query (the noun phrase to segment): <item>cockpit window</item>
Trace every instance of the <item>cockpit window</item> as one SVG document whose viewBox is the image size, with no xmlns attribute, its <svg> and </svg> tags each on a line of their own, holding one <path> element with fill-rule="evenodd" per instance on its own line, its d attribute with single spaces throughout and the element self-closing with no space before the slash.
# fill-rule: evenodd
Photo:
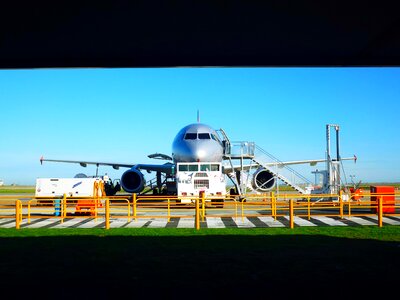
<svg viewBox="0 0 400 300">
<path fill-rule="evenodd" d="M 186 133 L 185 137 L 183 138 L 186 140 L 193 140 L 197 138 L 197 134 L 195 133 Z"/>
<path fill-rule="evenodd" d="M 216 135 L 215 134 L 211 134 L 212 139 L 216 140 L 216 141 L 220 142 Z"/>
<path fill-rule="evenodd" d="M 199 133 L 198 136 L 199 139 L 210 139 L 210 134 L 208 133 Z"/>
</svg>

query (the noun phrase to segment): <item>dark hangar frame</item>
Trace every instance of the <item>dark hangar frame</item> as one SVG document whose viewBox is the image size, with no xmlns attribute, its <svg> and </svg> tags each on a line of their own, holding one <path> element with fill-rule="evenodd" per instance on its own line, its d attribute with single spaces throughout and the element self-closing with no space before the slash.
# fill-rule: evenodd
<svg viewBox="0 0 400 300">
<path fill-rule="evenodd" d="M 0 6 L 0 69 L 96 67 L 114 68 L 139 67 L 216 66 L 239 67 L 306 67 L 400 66 L 400 18 L 394 1 L 382 0 L 374 4 L 367 1 L 330 0 L 326 1 L 290 1 L 286 0 L 264 1 L 141 1 L 60 1 L 7 1 Z"/>
</svg>

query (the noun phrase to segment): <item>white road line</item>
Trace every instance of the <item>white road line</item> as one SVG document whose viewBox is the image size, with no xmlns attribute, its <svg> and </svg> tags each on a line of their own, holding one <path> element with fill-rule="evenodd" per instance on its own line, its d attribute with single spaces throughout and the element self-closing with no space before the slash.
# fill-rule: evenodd
<svg viewBox="0 0 400 300">
<path fill-rule="evenodd" d="M 346 219 L 354 222 L 361 225 L 365 225 L 367 226 L 372 225 L 376 225 L 376 223 L 370 221 L 362 218 L 363 217 L 352 217 L 344 216 L 344 219 Z"/>
<path fill-rule="evenodd" d="M 294 218 L 294 223 L 299 226 L 317 226 L 316 224 L 312 223 L 313 222 L 307 220 L 306 218 L 303 218 L 296 216 Z M 289 221 L 290 221 L 290 217 L 288 216 L 283 216 Z"/>
<path fill-rule="evenodd" d="M 151 219 L 141 218 L 136 221 L 127 222 L 127 219 L 110 219 L 110 227 L 113 228 L 125 227 L 130 228 L 138 228 L 143 227 L 146 223 L 151 222 L 148 227 L 153 228 L 164 228 L 167 224 L 167 219 L 157 219 L 153 218 Z M 60 221 L 60 219 L 49 218 L 36 223 L 27 225 L 27 219 L 23 219 L 21 223 L 26 228 L 41 228 L 51 225 Z M 321 216 L 314 216 L 312 217 L 330 226 L 348 226 L 347 224 L 329 217 Z M 52 228 L 68 228 L 88 219 L 84 218 L 74 218 L 72 219 L 66 219 L 64 222 L 50 227 Z M 226 226 L 220 217 L 207 217 L 206 220 L 208 228 L 225 228 Z M 269 227 L 285 227 L 284 224 L 270 216 L 265 216 L 257 218 L 264 223 Z M 239 228 L 253 228 L 257 226 L 247 218 L 232 218 Z M 177 227 L 180 228 L 194 228 L 194 219 L 190 218 L 180 218 Z M 368 226 L 377 224 L 361 217 L 343 217 L 358 224 Z M 305 218 L 295 216 L 294 221 L 297 226 L 319 226 Z M 104 222 L 104 218 L 98 218 L 97 221 L 91 219 L 90 221 L 78 226 L 78 228 L 90 228 L 95 227 Z M 387 224 L 396 225 L 400 225 L 400 217 L 396 216 L 392 216 L 391 218 L 383 217 L 383 222 Z M 2 222 L 13 221 L 7 224 L 0 225 L 0 228 L 15 228 L 15 223 L 14 218 L 1 219 Z M 371 215 L 370 218 L 377 220 L 377 215 Z M 285 220 L 289 220 L 289 216 L 284 216 Z M 30 219 L 33 221 L 36 219 Z"/>
<path fill-rule="evenodd" d="M 96 219 L 98 220 L 90 220 L 90 221 L 78 226 L 78 228 L 92 228 L 102 223 L 103 221 L 104 223 L 104 219 L 100 218 Z M 110 228 L 112 223 L 110 220 Z"/>
<path fill-rule="evenodd" d="M 57 225 L 51 228 L 68 228 L 86 219 L 84 218 L 74 218 L 72 219 L 66 219 L 65 218 L 64 223 L 61 223 Z"/>
<path fill-rule="evenodd" d="M 348 225 L 335 219 L 323 216 L 315 216 L 311 217 L 314 218 L 322 222 L 331 226 L 348 226 Z"/>
<path fill-rule="evenodd" d="M 178 224 L 177 228 L 194 228 L 194 219 L 192 218 L 180 218 Z"/>
<path fill-rule="evenodd" d="M 225 228 L 225 225 L 220 217 L 206 217 L 207 227 L 210 228 Z"/>
<path fill-rule="evenodd" d="M 144 219 L 140 218 L 142 219 L 133 220 L 126 225 L 125 228 L 140 228 L 144 226 L 148 221 L 149 223 L 149 220 L 148 219 Z"/>
<path fill-rule="evenodd" d="M 384 217 L 382 218 L 383 222 L 387 223 L 391 225 L 399 225 L 400 223 L 400 221 L 398 221 L 388 218 Z"/>
<path fill-rule="evenodd" d="M 49 218 L 36 223 L 30 224 L 26 224 L 28 223 L 26 222 L 23 223 L 28 225 L 27 226 L 27 227 L 32 228 L 39 228 L 56 223 L 57 223 L 61 220 L 59 219 L 51 219 Z M 33 221 L 32 218 L 31 221 Z"/>
<path fill-rule="evenodd" d="M 166 219 L 153 219 L 149 225 L 148 228 L 162 228 L 166 227 L 167 223 L 168 223 Z"/>
<path fill-rule="evenodd" d="M 268 217 L 260 217 L 258 218 L 268 226 L 271 227 L 285 227 L 285 225 L 280 222 L 281 221 L 276 220 L 272 217 L 266 216 Z"/>
<path fill-rule="evenodd" d="M 391 219 L 388 218 L 383 216 L 382 219 L 383 222 L 391 225 L 400 225 L 400 221 L 398 221 Z M 378 216 L 374 215 L 372 215 L 368 217 L 375 219 L 373 220 L 378 220 Z"/>
<path fill-rule="evenodd" d="M 14 222 L 13 222 L 6 224 L 1 225 L 1 228 L 15 228 L 16 225 L 15 220 L 14 218 Z"/>
<path fill-rule="evenodd" d="M 397 219 L 395 220 L 399 220 L 400 223 L 400 217 L 398 216 L 392 216 L 390 217 Z"/>
<path fill-rule="evenodd" d="M 233 219 L 239 228 L 253 228 L 257 226 L 255 225 L 254 225 L 251 221 L 246 218 L 243 218 L 243 221 L 241 217 L 236 218 L 238 219 L 233 218 Z"/>
</svg>

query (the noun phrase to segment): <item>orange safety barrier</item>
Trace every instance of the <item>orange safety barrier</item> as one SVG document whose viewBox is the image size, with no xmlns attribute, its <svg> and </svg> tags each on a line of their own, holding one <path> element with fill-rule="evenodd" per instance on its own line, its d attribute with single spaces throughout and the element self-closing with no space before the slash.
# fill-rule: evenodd
<svg viewBox="0 0 400 300">
<path fill-rule="evenodd" d="M 106 195 L 103 182 L 99 182 L 95 181 L 93 189 L 93 192 L 94 198 L 86 199 L 81 199 L 77 200 L 76 209 L 76 210 L 75 214 L 80 215 L 85 215 L 90 214 L 88 215 L 94 216 L 96 213 L 96 209 L 98 208 L 102 208 L 103 206 L 102 202 L 100 201 L 99 197 Z"/>
<path fill-rule="evenodd" d="M 92 216 L 96 214 L 95 213 L 96 208 L 102 208 L 103 206 L 102 202 L 100 200 L 96 199 L 79 199 L 78 201 L 77 199 L 76 210 L 75 214 L 88 214 Z"/>
</svg>

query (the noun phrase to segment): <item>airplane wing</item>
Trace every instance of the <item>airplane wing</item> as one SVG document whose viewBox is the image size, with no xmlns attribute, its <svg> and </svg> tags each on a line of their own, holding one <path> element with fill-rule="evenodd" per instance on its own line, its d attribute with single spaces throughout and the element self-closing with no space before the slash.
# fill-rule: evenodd
<svg viewBox="0 0 400 300">
<path fill-rule="evenodd" d="M 274 167 L 283 168 L 283 167 L 288 165 L 303 164 L 310 164 L 310 166 L 315 166 L 317 163 L 322 162 L 326 162 L 326 159 L 316 159 L 312 160 L 303 160 L 293 161 L 279 162 L 281 161 L 275 162 L 271 162 L 263 164 L 269 167 Z M 233 172 L 233 171 L 246 170 L 256 167 L 257 163 L 256 163 L 252 165 L 246 165 L 240 166 L 242 165 L 233 166 L 233 170 L 231 166 L 224 166 L 224 173 L 227 174 Z M 342 160 L 352 160 L 357 161 L 357 156 L 354 155 L 353 157 L 343 158 L 339 158 Z"/>
<path fill-rule="evenodd" d="M 84 161 L 66 160 L 50 159 L 46 159 L 42 156 L 40 159 L 40 163 L 43 164 L 44 161 L 51 162 L 73 163 L 77 163 L 81 165 L 83 167 L 87 167 L 87 165 L 93 165 L 98 166 L 102 165 L 105 166 L 110 166 L 117 170 L 121 167 L 125 167 L 130 168 L 134 166 L 134 164 L 122 164 L 118 163 L 100 162 Z"/>
<path fill-rule="evenodd" d="M 42 156 L 40 159 L 40 163 L 43 164 L 44 161 L 51 162 L 73 163 L 77 163 L 83 167 L 87 167 L 87 165 L 104 166 L 110 166 L 115 169 L 117 170 L 121 167 L 131 168 L 133 167 L 137 169 L 140 169 L 148 171 L 148 172 L 155 171 L 163 172 L 169 174 L 173 173 L 173 168 L 175 165 L 171 163 L 167 163 L 158 165 L 146 164 L 124 164 L 118 163 L 102 162 L 84 161 L 66 160 L 50 159 L 46 159 Z"/>
</svg>

